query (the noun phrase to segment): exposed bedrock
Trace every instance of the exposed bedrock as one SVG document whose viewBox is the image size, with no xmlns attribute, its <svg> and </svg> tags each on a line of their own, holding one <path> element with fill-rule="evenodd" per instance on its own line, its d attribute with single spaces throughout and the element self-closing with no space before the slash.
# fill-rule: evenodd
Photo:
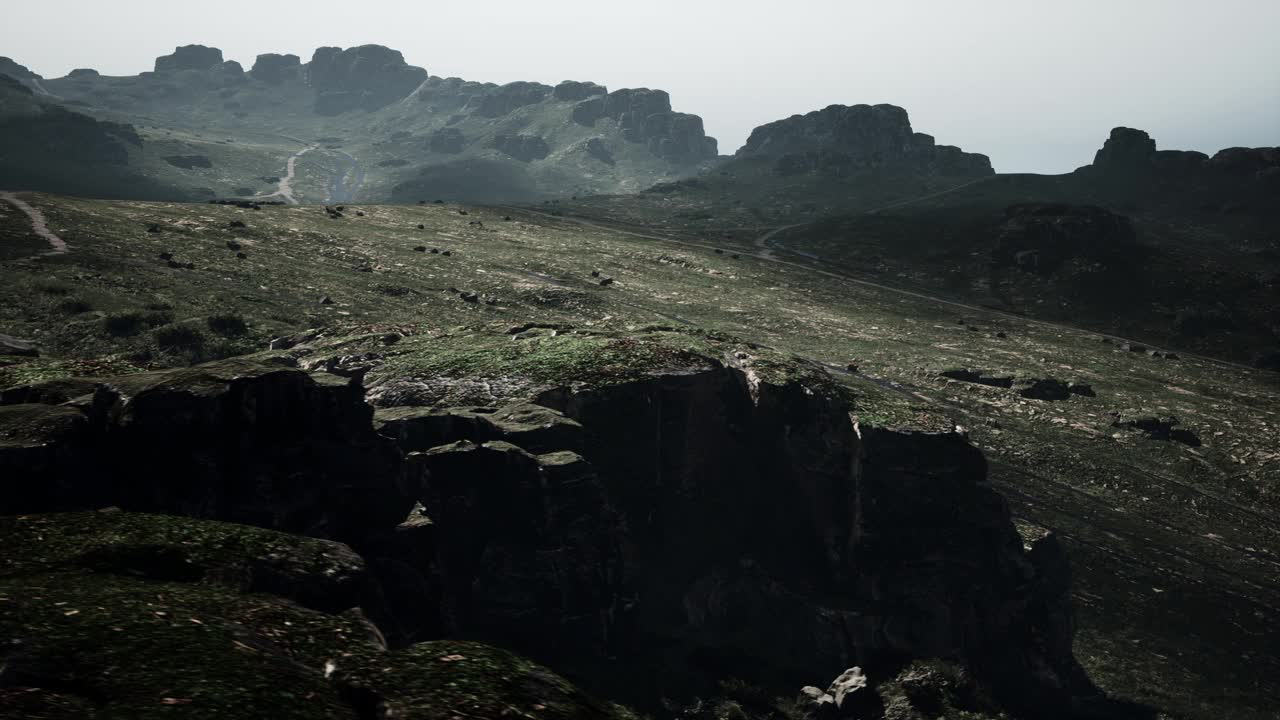
<svg viewBox="0 0 1280 720">
<path fill-rule="evenodd" d="M 1069 564 L 1054 536 L 1036 528 L 1015 528 L 1003 499 L 986 485 L 984 456 L 960 434 L 873 426 L 855 420 L 843 390 L 811 376 L 774 382 L 739 358 L 710 359 L 616 383 L 537 391 L 525 402 L 461 408 L 369 408 L 358 383 L 278 365 L 235 361 L 106 381 L 67 403 L 63 392 L 14 393 L 13 399 L 49 401 L 0 407 L 1 514 L 115 506 L 237 522 L 349 542 L 365 557 L 368 575 L 359 602 L 395 646 L 444 637 L 489 641 L 578 667 L 609 656 L 650 672 L 665 691 L 736 675 L 797 686 L 857 665 L 878 683 L 916 657 L 958 661 L 1009 701 L 1053 712 L 1094 691 L 1072 656 Z"/>
</svg>

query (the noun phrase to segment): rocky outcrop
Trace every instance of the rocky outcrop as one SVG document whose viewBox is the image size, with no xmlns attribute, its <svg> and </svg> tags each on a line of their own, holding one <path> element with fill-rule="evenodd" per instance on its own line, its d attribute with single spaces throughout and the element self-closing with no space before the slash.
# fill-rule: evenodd
<svg viewBox="0 0 1280 720">
<path fill-rule="evenodd" d="M 585 145 L 585 149 L 588 155 L 604 164 L 612 166 L 616 164 L 616 159 L 603 138 L 590 138 Z"/>
<path fill-rule="evenodd" d="M 642 88 L 620 90 L 604 95 L 594 96 L 575 105 L 572 114 L 573 121 L 583 125 L 594 126 L 597 121 L 608 118 L 618 122 L 627 141 L 645 144 L 653 154 L 673 162 L 689 164 L 715 158 L 718 152 L 715 139 L 706 137 L 700 116 L 672 112 L 669 95 L 664 91 Z"/>
<path fill-rule="evenodd" d="M 483 96 L 476 111 L 483 118 L 498 118 L 509 114 L 520 107 L 537 104 L 547 99 L 552 93 L 552 87 L 532 82 L 513 82 L 494 89 Z"/>
<path fill-rule="evenodd" d="M 32 111 L 10 114 L 0 113 L 0 165 L 9 165 L 8 171 L 28 172 L 33 168 L 43 168 L 51 162 L 65 162 L 73 157 L 77 163 L 91 166 L 124 165 L 129 161 L 129 146 L 141 147 L 143 141 L 131 125 L 101 121 L 52 103 L 31 105 Z M 0 75 L 0 95 L 12 93 L 30 97 L 34 94 L 29 88 L 7 75 Z"/>
<path fill-rule="evenodd" d="M 100 77 L 100 73 L 96 70 L 91 68 L 77 68 L 69 72 L 66 78 L 73 79 L 82 79 L 87 80 Z"/>
<path fill-rule="evenodd" d="M 1192 151 L 1157 150 L 1156 142 L 1145 131 L 1124 127 L 1113 128 L 1101 149 L 1096 153 L 1093 163 L 1080 171 L 1095 177 L 1123 182 L 1144 180 L 1146 186 L 1154 181 L 1169 186 L 1185 185 L 1209 197 L 1244 180 L 1251 186 L 1273 189 L 1274 178 L 1280 174 L 1280 148 L 1269 147 L 1251 148 L 1237 147 L 1220 150 L 1211 158 L 1203 153 Z M 1206 185 L 1211 192 L 1205 194 Z"/>
<path fill-rule="evenodd" d="M 7 75 L 20 82 L 25 84 L 31 81 L 37 81 L 43 78 L 28 68 L 7 57 L 0 56 L 0 75 Z"/>
<path fill-rule="evenodd" d="M 169 72 L 189 70 L 205 71 L 222 64 L 224 60 L 222 50 L 200 45 L 188 45 L 176 48 L 171 55 L 161 56 L 155 59 L 155 72 Z"/>
<path fill-rule="evenodd" d="M 465 149 L 466 143 L 465 137 L 461 131 L 455 128 L 442 128 L 432 133 L 428 140 L 428 147 L 433 152 L 448 154 L 456 154 L 461 152 Z"/>
<path fill-rule="evenodd" d="M 7 551 L 0 560 L 0 634 L 7 640 L 0 672 L 0 705 L 6 717 L 154 717 L 157 713 L 337 720 L 379 717 L 439 717 L 440 708 L 464 708 L 476 717 L 503 718 L 515 707 L 547 710 L 540 715 L 567 720 L 612 720 L 623 715 L 588 696 L 546 668 L 505 651 L 473 642 L 437 640 L 391 650 L 358 605 L 377 595 L 380 588 L 363 560 L 346 546 L 233 524 L 114 511 L 0 518 L 0 541 Z"/>
<path fill-rule="evenodd" d="M 738 157 L 776 157 L 775 172 L 781 175 L 816 174 L 839 176 L 869 170 L 883 170 L 965 177 L 981 177 L 993 174 L 989 159 L 983 155 L 963 152 L 959 148 L 937 145 L 932 136 L 913 132 L 905 109 L 890 105 L 833 105 L 821 110 L 773 122 L 755 129 L 744 146 L 737 153 Z"/>
<path fill-rule="evenodd" d="M 13 405 L 0 408 L 5 444 L 0 455 L 0 473 L 24 482 L 9 486 L 0 498 L 0 514 L 108 506 L 226 520 L 302 534 L 348 540 L 359 539 L 379 527 L 392 528 L 408 514 L 413 478 L 405 476 L 397 449 L 371 431 L 372 410 L 363 403 L 362 389 L 327 375 L 315 376 L 291 368 L 238 361 L 226 361 L 190 369 L 137 375 L 99 383 L 93 393 L 60 405 Z"/>
<path fill-rule="evenodd" d="M 519 134 L 513 135 L 501 134 L 494 137 L 492 147 L 502 153 L 522 162 L 529 162 L 546 158 L 550 154 L 550 149 L 544 138 L 534 135 Z"/>
<path fill-rule="evenodd" d="M 299 56 L 291 54 L 284 54 L 268 53 L 258 55 L 250 72 L 257 79 L 270 84 L 278 84 L 297 77 L 301 71 L 301 62 Z"/>
<path fill-rule="evenodd" d="M 607 94 L 607 88 L 592 82 L 572 81 L 566 80 L 554 87 L 553 94 L 556 100 L 564 102 L 575 102 L 584 100 L 591 97 Z"/>
<path fill-rule="evenodd" d="M 1013 525 L 1003 499 L 986 484 L 983 454 L 951 428 L 860 423 L 849 392 L 816 366 L 747 345 L 687 338 L 705 350 L 669 347 L 663 337 L 604 337 L 590 333 L 573 340 L 572 368 L 556 368 L 523 354 L 520 368 L 494 364 L 511 399 L 493 406 L 382 407 L 374 416 L 344 364 L 361 342 L 342 342 L 332 363 L 313 339 L 288 350 L 294 359 L 338 374 L 316 376 L 287 366 L 238 361 L 102 381 L 91 393 L 61 404 L 0 406 L 0 473 L 22 480 L 6 487 L 0 514 L 106 505 L 220 519 L 352 541 L 367 561 L 361 605 L 396 645 L 444 636 L 486 640 L 589 666 L 604 656 L 652 658 L 657 683 L 717 680 L 738 666 L 766 677 L 828 677 L 856 664 L 868 671 L 841 676 L 831 697 L 835 707 L 877 697 L 869 688 L 877 668 L 896 668 L 912 658 L 940 658 L 961 664 L 1010 703 L 1049 710 L 1093 690 L 1072 657 L 1069 568 L 1051 533 Z M 494 391 L 482 372 L 474 377 L 402 377 L 406 383 L 439 385 L 443 399 L 471 384 Z M 521 328 L 492 341 L 533 343 L 537 329 Z M 106 565 L 137 566 L 127 551 L 105 555 Z M 378 358 L 362 354 L 365 372 L 379 374 Z M 484 339 L 460 338 L 474 351 Z M 546 360 L 565 357 L 548 344 Z M 402 338 L 396 351 L 417 346 Z"/>
<path fill-rule="evenodd" d="M 1129 218 L 1099 207 L 1050 203 L 1013 205 L 1005 210 L 1005 217 L 992 253 L 993 264 L 997 267 L 1014 267 L 1027 272 L 1042 275 L 1052 275 L 1067 262 L 1076 259 L 1111 267 L 1134 261 L 1141 254 L 1133 225 Z"/>
<path fill-rule="evenodd" d="M 306 67 L 307 81 L 317 92 L 315 111 L 322 115 L 335 115 L 359 109 L 369 111 L 377 110 L 406 97 L 428 79 L 428 73 L 423 69 L 406 64 L 400 52 L 378 45 L 365 45 L 347 49 L 324 47 L 317 49 Z"/>
</svg>

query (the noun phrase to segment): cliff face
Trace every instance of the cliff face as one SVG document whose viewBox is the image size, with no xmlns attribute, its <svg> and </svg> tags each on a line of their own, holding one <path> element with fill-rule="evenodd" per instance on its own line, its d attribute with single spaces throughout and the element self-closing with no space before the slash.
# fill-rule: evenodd
<svg viewBox="0 0 1280 720">
<path fill-rule="evenodd" d="M 906 111 L 896 105 L 876 105 L 832 106 L 803 115 L 797 115 L 757 127 L 735 157 L 777 157 L 775 172 L 781 175 L 809 173 L 840 175 L 874 169 L 926 174 L 980 177 L 993 174 L 989 159 L 984 155 L 963 152 L 957 147 L 935 145 L 934 137 L 913 131 Z"/>
<path fill-rule="evenodd" d="M 1076 173 L 1112 183 L 1131 183 L 1139 192 L 1157 187 L 1162 190 L 1198 190 L 1209 197 L 1223 190 L 1275 192 L 1280 189 L 1280 148 L 1272 147 L 1247 148 L 1237 147 L 1220 150 L 1211 157 L 1203 153 L 1192 151 L 1158 150 L 1156 142 L 1145 131 L 1124 127 L 1113 129 L 1091 165 L 1083 167 Z"/>
<path fill-rule="evenodd" d="M 566 385 L 517 372 L 488 407 L 394 405 L 386 383 L 495 388 L 483 375 L 420 375 L 368 363 L 346 368 L 352 345 L 332 357 L 324 347 L 299 346 L 289 353 L 306 367 L 324 367 L 336 375 L 237 361 L 105 382 L 73 401 L 35 386 L 0 411 L 0 469 L 17 481 L 4 493 L 3 513 L 108 506 L 238 522 L 348 541 L 365 557 L 368 587 L 358 602 L 394 645 L 447 637 L 477 639 L 522 650 L 609 682 L 599 660 L 609 656 L 653 679 L 632 686 L 636 693 L 693 692 L 740 672 L 776 685 L 834 674 L 855 663 L 884 680 L 913 657 L 959 662 L 1009 703 L 1047 709 L 1093 691 L 1070 653 L 1072 629 L 1067 562 L 1050 535 L 1016 530 L 1002 499 L 985 484 L 985 459 L 963 437 L 944 427 L 901 428 L 860 422 L 848 393 L 817 367 L 725 341 L 709 341 L 699 350 L 677 349 L 680 339 L 659 334 L 634 338 L 586 337 L 574 373 L 597 380 Z M 351 376 L 366 373 L 382 386 L 376 419 Z M 620 350 L 640 359 L 625 369 L 614 364 Z"/>
</svg>

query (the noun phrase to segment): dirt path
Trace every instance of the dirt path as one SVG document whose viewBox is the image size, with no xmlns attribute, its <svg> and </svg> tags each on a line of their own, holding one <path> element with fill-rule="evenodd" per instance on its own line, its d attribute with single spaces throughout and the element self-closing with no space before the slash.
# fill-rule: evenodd
<svg viewBox="0 0 1280 720">
<path fill-rule="evenodd" d="M 49 229 L 44 215 L 41 211 L 20 199 L 13 192 L 0 192 L 0 200 L 7 202 L 23 212 L 28 216 L 31 222 L 33 232 L 49 242 L 51 249 L 47 254 L 62 254 L 68 252 L 68 247 L 65 241 Z"/>
<path fill-rule="evenodd" d="M 289 204 L 295 205 L 299 204 L 293 193 L 292 185 L 296 176 L 296 163 L 299 158 L 315 148 L 315 146 L 307 146 L 287 160 L 287 171 L 286 176 L 280 179 L 276 192 L 270 194 L 255 196 L 255 199 L 267 199 L 277 197 L 283 198 Z"/>
</svg>

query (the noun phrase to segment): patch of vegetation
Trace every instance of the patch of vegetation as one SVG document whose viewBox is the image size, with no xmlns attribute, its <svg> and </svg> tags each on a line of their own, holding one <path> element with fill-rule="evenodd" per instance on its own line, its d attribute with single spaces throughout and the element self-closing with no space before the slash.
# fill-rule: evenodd
<svg viewBox="0 0 1280 720">
<path fill-rule="evenodd" d="M 186 325 L 171 325 L 158 329 L 153 333 L 153 337 L 158 347 L 163 351 L 195 351 L 204 346 L 206 337 L 197 329 Z"/>
<path fill-rule="evenodd" d="M 245 320 L 241 315 L 228 313 L 210 316 L 207 320 L 207 324 L 211 331 L 224 337 L 238 337 L 246 335 L 249 329 Z"/>
</svg>

